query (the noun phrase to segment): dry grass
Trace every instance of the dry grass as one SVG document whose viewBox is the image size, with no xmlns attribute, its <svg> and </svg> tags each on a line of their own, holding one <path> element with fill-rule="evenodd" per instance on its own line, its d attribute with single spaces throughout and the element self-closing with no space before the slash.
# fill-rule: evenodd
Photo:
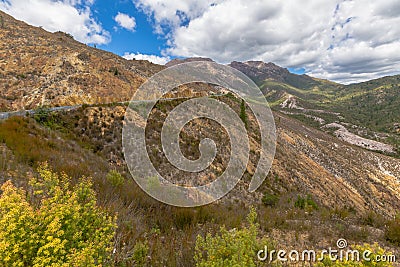
<svg viewBox="0 0 400 267">
<path fill-rule="evenodd" d="M 119 133 L 108 131 L 108 127 L 115 127 L 122 119 L 114 114 L 115 122 L 106 127 L 102 127 L 101 117 L 106 117 L 112 107 L 90 108 L 95 111 L 96 122 L 90 122 L 89 117 L 80 116 L 81 113 L 73 113 L 72 117 L 65 116 L 56 121 L 56 131 L 42 126 L 32 119 L 24 118 L 13 118 L 1 123 L 0 132 L 0 140 L 12 151 L 13 155 L 5 154 L 0 160 L 1 166 L 8 168 L 11 160 L 28 167 L 47 160 L 56 172 L 65 172 L 74 177 L 84 175 L 93 177 L 99 205 L 104 206 L 111 214 L 118 214 L 118 228 L 115 240 L 116 253 L 114 259 L 117 266 L 131 266 L 135 263 L 132 257 L 135 245 L 140 241 L 149 244 L 149 255 L 146 259 L 148 266 L 193 266 L 193 248 L 197 234 L 214 233 L 224 224 L 228 229 L 240 227 L 248 212 L 248 206 L 245 201 L 233 202 L 220 202 L 200 208 L 181 208 L 173 207 L 157 202 L 142 191 L 130 177 L 123 165 L 119 166 L 107 157 L 106 148 L 115 141 Z M 289 247 L 302 246 L 312 247 L 316 244 L 330 246 L 340 237 L 344 237 L 350 242 L 375 242 L 390 245 L 385 239 L 384 233 L 386 220 L 375 214 L 368 214 L 363 217 L 350 208 L 336 207 L 327 207 L 317 202 L 319 209 L 308 209 L 294 206 L 298 196 L 305 194 L 293 185 L 274 172 L 268 178 L 262 189 L 279 197 L 273 207 L 263 205 L 261 200 L 252 202 L 258 209 L 260 226 L 263 235 L 271 237 L 277 242 Z M 122 184 L 114 185 L 106 176 L 110 170 L 118 170 L 124 177 Z M 85 124 L 91 130 L 80 136 L 76 131 Z M 95 145 L 99 145 L 97 153 L 93 153 Z M 110 143 L 105 139 L 110 136 Z M 24 179 L 21 173 L 20 179 Z"/>
</svg>

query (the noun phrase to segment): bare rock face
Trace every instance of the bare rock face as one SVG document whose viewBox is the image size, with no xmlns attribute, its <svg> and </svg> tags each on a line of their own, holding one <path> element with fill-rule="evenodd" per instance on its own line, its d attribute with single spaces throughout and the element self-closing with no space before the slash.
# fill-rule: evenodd
<svg viewBox="0 0 400 267">
<path fill-rule="evenodd" d="M 145 61 L 126 60 L 114 54 L 93 48 L 75 41 L 70 35 L 60 32 L 50 33 L 38 27 L 34 27 L 15 19 L 0 11 L 3 26 L 0 31 L 0 80 L 0 110 L 5 111 L 10 110 L 31 109 L 41 105 L 54 106 L 125 101 L 130 99 L 135 91 L 148 77 L 164 68 Z"/>
<path fill-rule="evenodd" d="M 256 61 L 240 62 L 234 61 L 228 65 L 242 72 L 257 82 L 262 81 L 268 79 L 272 79 L 277 81 L 284 82 L 286 77 L 289 73 L 287 69 L 279 67 L 273 63 L 267 63 L 260 61 Z"/>
<path fill-rule="evenodd" d="M 394 216 L 400 207 L 400 160 L 351 145 L 321 131 L 306 127 L 298 122 L 280 114 L 276 114 L 278 121 L 278 141 L 277 152 L 272 172 L 274 173 L 288 184 L 297 186 L 299 190 L 309 192 L 327 206 L 353 207 L 357 212 L 365 213 L 370 210 L 383 214 Z"/>
</svg>

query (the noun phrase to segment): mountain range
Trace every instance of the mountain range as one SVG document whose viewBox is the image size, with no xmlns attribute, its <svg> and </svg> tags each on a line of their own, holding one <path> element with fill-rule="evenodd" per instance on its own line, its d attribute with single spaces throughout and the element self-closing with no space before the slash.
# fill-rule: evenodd
<svg viewBox="0 0 400 267">
<path fill-rule="evenodd" d="M 259 86 L 272 108 L 277 129 L 277 149 L 272 168 L 261 188 L 254 193 L 247 192 L 247 185 L 261 154 L 257 124 L 251 113 L 247 114 L 251 152 L 246 172 L 236 188 L 216 204 L 223 207 L 211 217 L 230 209 L 243 210 L 250 205 L 266 205 L 262 210 L 262 227 L 273 235 L 286 234 L 289 243 L 296 243 L 299 238 L 306 244 L 314 243 L 316 237 L 296 237 L 287 225 L 297 225 L 300 219 L 304 227 L 323 234 L 327 228 L 337 234 L 347 235 L 350 240 L 360 241 L 363 237 L 351 235 L 349 227 L 371 231 L 370 241 L 386 242 L 383 234 L 384 224 L 376 223 L 381 216 L 387 219 L 394 218 L 400 209 L 400 76 L 391 76 L 356 84 L 345 85 L 304 75 L 298 75 L 272 63 L 250 61 L 246 62 L 231 62 L 229 66 L 243 72 Z M 77 179 L 81 175 L 96 177 L 99 203 L 123 215 L 119 225 L 121 244 L 129 242 L 128 236 L 138 238 L 161 226 L 160 220 L 174 214 L 176 220 L 187 224 L 186 211 L 174 211 L 149 199 L 131 182 L 126 182 L 123 188 L 114 189 L 106 183 L 107 171 L 115 168 L 125 177 L 130 178 L 123 154 L 122 131 L 126 103 L 148 78 L 167 67 L 186 62 L 202 60 L 211 61 L 203 58 L 176 59 L 163 66 L 140 60 L 127 60 L 117 55 L 77 42 L 70 35 L 61 32 L 49 33 L 39 27 L 33 27 L 0 11 L 3 23 L 0 29 L 0 112 L 35 110 L 32 113 L 0 121 L 0 182 L 10 179 L 26 186 L 26 176 L 35 174 L 35 166 L 44 161 L 57 171 L 66 173 Z M 221 153 L 204 173 L 190 174 L 172 168 L 163 154 L 159 132 L 169 112 L 184 99 L 158 101 L 146 128 L 147 152 L 158 170 L 177 182 L 186 183 L 192 178 L 204 182 L 211 181 L 223 171 L 229 159 L 230 148 L 227 136 L 215 123 L 207 121 L 195 121 L 183 129 L 181 135 L 182 154 L 195 160 L 199 155 L 198 147 L 200 140 L 207 137 L 217 141 Z M 212 96 L 230 105 L 239 115 L 242 109 L 240 98 L 227 94 L 216 94 Z M 184 85 L 185 98 L 194 97 L 196 91 L 204 88 L 202 95 L 208 95 L 215 87 L 198 84 Z M 310 197 L 318 208 L 299 211 L 296 200 Z M 177 250 L 183 237 L 189 234 L 183 226 L 181 238 L 170 242 Z M 51 111 L 49 107 L 73 106 L 70 110 Z M 151 217 L 156 207 L 161 207 L 157 218 Z M 154 234 L 153 241 L 163 244 L 160 236 Z M 136 124 L 143 126 L 143 118 L 138 117 Z M 365 223 L 364 219 L 372 217 L 374 223 Z M 323 245 L 332 241 L 321 238 Z M 201 215 L 201 211 L 195 210 L 193 214 Z M 194 229 L 202 228 L 200 223 Z"/>
</svg>

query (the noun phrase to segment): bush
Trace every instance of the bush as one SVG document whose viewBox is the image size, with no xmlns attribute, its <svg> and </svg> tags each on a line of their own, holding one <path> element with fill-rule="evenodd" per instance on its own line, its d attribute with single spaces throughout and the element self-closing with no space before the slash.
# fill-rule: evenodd
<svg viewBox="0 0 400 267">
<path fill-rule="evenodd" d="M 123 185 L 124 183 L 124 178 L 119 172 L 115 170 L 111 170 L 107 175 L 106 178 L 109 183 L 113 186 L 115 187 L 119 187 Z"/>
<path fill-rule="evenodd" d="M 174 223 L 177 229 L 184 229 L 189 226 L 192 225 L 195 220 L 195 214 L 193 211 L 193 210 L 185 208 L 178 208 L 172 215 L 171 217 L 173 217 Z"/>
<path fill-rule="evenodd" d="M 206 267 L 211 266 L 215 267 L 220 266 L 257 266 L 256 256 L 258 250 L 261 246 L 257 240 L 258 228 L 258 224 L 256 224 L 256 218 L 257 216 L 255 210 L 252 208 L 247 218 L 248 226 L 239 230 L 233 229 L 228 232 L 223 225 L 220 229 L 220 233 L 214 236 L 208 233 L 205 238 L 199 235 L 196 242 L 194 259 L 197 267 Z"/>
<path fill-rule="evenodd" d="M 132 256 L 135 263 L 135 266 L 145 266 L 147 259 L 147 258 L 149 251 L 149 247 L 147 243 L 145 242 L 137 242 L 134 247 L 133 252 L 133 256 Z"/>
<path fill-rule="evenodd" d="M 34 112 L 33 116 L 32 116 L 35 121 L 42 125 L 54 130 L 63 130 L 65 122 L 61 120 L 61 119 L 58 113 L 54 112 L 52 112 L 49 108 L 43 107 L 38 107 Z"/>
<path fill-rule="evenodd" d="M 70 178 L 65 175 L 58 175 L 49 170 L 47 164 L 43 164 L 38 168 L 39 178 L 30 180 L 32 194 L 27 195 L 25 191 L 16 187 L 9 181 L 3 184 L 1 188 L 2 192 L 0 199 L 0 245 L 0 266 L 105 266 L 110 259 L 112 247 L 112 241 L 116 227 L 115 218 L 108 215 L 96 206 L 96 197 L 89 179 L 83 179 L 77 184 L 71 188 L 69 182 Z"/>
<path fill-rule="evenodd" d="M 302 197 L 303 196 L 298 196 L 297 199 L 294 204 L 295 207 L 302 209 L 310 210 L 314 209 L 318 209 L 318 207 L 316 203 L 314 201 L 310 195 L 307 195 L 306 198 Z"/>
<path fill-rule="evenodd" d="M 390 242 L 396 245 L 400 245 L 400 217 L 397 217 L 397 218 L 389 222 L 385 232 L 385 238 Z"/>
<path fill-rule="evenodd" d="M 43 124 L 47 122 L 48 122 L 51 113 L 49 108 L 43 107 L 38 107 L 34 112 L 33 118 L 39 123 Z"/>
<path fill-rule="evenodd" d="M 279 199 L 277 196 L 267 193 L 265 193 L 262 199 L 263 204 L 267 206 L 275 206 Z"/>
</svg>

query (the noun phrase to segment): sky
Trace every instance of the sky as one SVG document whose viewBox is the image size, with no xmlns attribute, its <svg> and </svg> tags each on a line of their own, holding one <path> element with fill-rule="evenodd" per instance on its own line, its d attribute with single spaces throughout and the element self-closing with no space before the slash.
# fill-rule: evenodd
<svg viewBox="0 0 400 267">
<path fill-rule="evenodd" d="M 40 26 L 49 31 L 62 31 L 72 34 L 76 40 L 114 53 L 129 59 L 144 59 L 159 64 L 164 64 L 173 58 L 196 57 L 209 57 L 219 63 L 225 64 L 236 61 L 260 60 L 266 62 L 273 62 L 294 72 L 348 84 L 400 73 L 400 0 L 382 0 L 378 1 L 362 0 L 251 0 L 103 0 L 0 0 L 0 9 L 20 20 L 36 26 Z"/>
</svg>

